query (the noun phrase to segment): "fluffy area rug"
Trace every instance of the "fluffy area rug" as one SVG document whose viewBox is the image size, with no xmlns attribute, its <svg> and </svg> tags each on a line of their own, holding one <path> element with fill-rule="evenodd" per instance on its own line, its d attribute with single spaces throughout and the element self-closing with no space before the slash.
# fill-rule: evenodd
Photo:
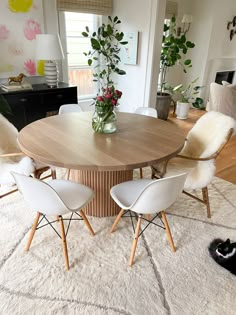
<svg viewBox="0 0 236 315">
<path fill-rule="evenodd" d="M 122 219 L 115 233 L 108 233 L 115 218 L 89 218 L 96 234 L 93 238 L 81 221 L 73 221 L 67 239 L 71 270 L 65 272 L 61 241 L 49 227 L 37 230 L 29 252 L 24 251 L 35 212 L 28 208 L 19 192 L 1 199 L 0 213 L 1 217 L 0 240 L 0 314 L 8 315 L 43 314 L 116 315 L 120 314 L 131 315 L 160 315 L 164 314 L 175 315 L 215 315 L 220 314 L 235 315 L 236 277 L 215 263 L 208 253 L 207 248 L 212 239 L 217 238 L 236 240 L 236 186 L 216 177 L 208 189 L 212 208 L 212 219 L 207 219 L 204 206 L 184 195 L 167 211 L 167 216 L 177 250 L 172 254 L 164 230 L 152 226 L 140 237 L 135 258 L 135 263 L 131 269 L 128 264 L 133 235 L 132 227 L 128 218 Z"/>
</svg>

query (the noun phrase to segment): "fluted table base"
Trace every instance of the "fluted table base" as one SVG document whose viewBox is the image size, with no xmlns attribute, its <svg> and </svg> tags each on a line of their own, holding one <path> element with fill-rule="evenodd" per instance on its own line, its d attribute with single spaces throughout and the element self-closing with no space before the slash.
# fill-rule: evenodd
<svg viewBox="0 0 236 315">
<path fill-rule="evenodd" d="M 79 182 L 84 184 L 90 187 L 95 191 L 95 195 L 93 199 L 88 206 L 84 208 L 87 215 L 99 217 L 113 216 L 117 215 L 120 209 L 110 196 L 110 191 L 111 187 L 125 181 L 132 180 L 133 176 L 133 170 L 123 171 L 106 171 L 102 172 L 92 171 L 82 171 L 74 170 L 70 173 L 72 173 L 72 179 Z"/>
</svg>

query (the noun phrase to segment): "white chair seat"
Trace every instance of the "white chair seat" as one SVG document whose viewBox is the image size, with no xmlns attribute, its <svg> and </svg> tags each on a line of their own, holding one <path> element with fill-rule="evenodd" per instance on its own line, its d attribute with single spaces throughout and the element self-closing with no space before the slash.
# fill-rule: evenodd
<svg viewBox="0 0 236 315">
<path fill-rule="evenodd" d="M 120 207 L 124 209 L 129 209 L 133 203 L 139 196 L 147 185 L 152 182 L 154 181 L 150 179 L 141 179 L 135 181 L 131 180 L 131 181 L 124 182 L 113 187 L 111 189 L 110 193 L 113 199 L 119 206 Z"/>
<path fill-rule="evenodd" d="M 51 226 L 54 231 L 61 237 L 66 269 L 69 270 L 69 262 L 66 238 L 68 230 L 70 226 L 71 220 L 83 220 L 91 234 L 94 235 L 94 232 L 82 208 L 90 202 L 94 194 L 92 189 L 81 184 L 65 180 L 52 180 L 47 183 L 34 178 L 12 172 L 11 173 L 14 178 L 19 191 L 23 194 L 24 198 L 32 209 L 36 210 L 37 214 L 32 227 L 26 248 L 27 252 L 29 249 L 36 230 L 47 225 Z M 71 212 L 70 218 L 65 220 L 69 220 L 66 232 L 65 231 L 63 215 Z M 52 224 L 56 224 L 60 222 L 61 234 L 60 236 L 55 226 L 54 228 Z M 55 218 L 50 222 L 47 216 L 54 216 Z M 80 218 L 72 219 L 73 215 Z M 40 224 L 43 220 L 43 225 Z"/>
<path fill-rule="evenodd" d="M 73 182 L 66 180 L 52 180 L 48 182 L 48 183 L 57 193 L 60 197 L 66 206 L 71 211 L 77 211 L 77 210 L 82 208 L 93 198 L 94 194 L 93 190 L 90 188 L 82 184 Z"/>
<path fill-rule="evenodd" d="M 58 115 L 59 113 L 59 115 L 73 112 L 81 112 L 84 110 L 77 104 L 64 104 L 66 105 L 61 105 L 59 109 Z"/>
<path fill-rule="evenodd" d="M 114 231 L 121 217 L 129 213 L 133 226 L 133 212 L 135 212 L 135 216 L 138 220 L 135 232 L 129 263 L 130 266 L 132 266 L 138 240 L 139 237 L 150 224 L 154 224 L 165 229 L 172 251 L 176 251 L 170 230 L 167 219 L 165 215 L 164 210 L 171 206 L 176 201 L 177 197 L 181 194 L 187 174 L 180 174 L 175 176 L 156 180 L 144 179 L 134 180 L 121 183 L 111 188 L 110 194 L 113 199 L 121 208 L 121 209 L 115 220 L 111 229 L 111 233 Z M 140 232 L 143 215 L 146 215 L 145 222 L 148 222 L 141 233 Z M 153 221 L 158 217 L 161 219 L 161 223 L 157 224 Z M 156 214 L 151 220 L 150 214 Z"/>
</svg>

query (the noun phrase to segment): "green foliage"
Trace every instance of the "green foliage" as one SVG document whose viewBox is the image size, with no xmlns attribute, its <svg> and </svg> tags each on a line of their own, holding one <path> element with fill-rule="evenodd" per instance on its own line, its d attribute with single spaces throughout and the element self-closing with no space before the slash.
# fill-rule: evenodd
<svg viewBox="0 0 236 315">
<path fill-rule="evenodd" d="M 199 97 L 198 97 L 200 90 L 204 88 L 204 86 L 195 85 L 197 84 L 198 78 L 194 80 L 189 84 L 185 87 L 181 84 L 175 87 L 173 87 L 169 84 L 165 84 L 165 91 L 168 91 L 171 95 L 173 99 L 176 94 L 177 96 L 179 101 L 185 103 L 192 103 L 194 107 L 201 109 L 203 109 L 204 108 L 203 103 L 203 99 Z"/>
<path fill-rule="evenodd" d="M 164 90 L 164 85 L 166 81 L 166 76 L 168 68 L 178 64 L 182 66 L 184 72 L 187 72 L 187 68 L 193 67 L 190 59 L 183 60 L 185 54 L 187 54 L 188 50 L 194 48 L 195 44 L 191 42 L 186 39 L 186 34 L 180 35 L 182 36 L 177 36 L 176 25 L 176 19 L 174 15 L 171 19 L 170 25 L 164 24 L 161 55 L 160 59 L 161 69 L 161 92 L 165 91 Z"/>
<path fill-rule="evenodd" d="M 0 113 L 3 114 L 12 114 L 12 110 L 11 110 L 10 106 L 6 100 L 3 95 L 0 95 Z"/>
<path fill-rule="evenodd" d="M 120 49 L 120 45 L 125 45 L 129 42 L 123 41 L 124 33 L 120 32 L 116 29 L 117 24 L 120 24 L 121 22 L 117 16 L 113 18 L 110 15 L 108 18 L 109 21 L 107 25 L 103 24 L 99 27 L 97 31 L 91 33 L 88 27 L 86 25 L 86 31 L 81 33 L 85 37 L 90 37 L 90 41 L 92 50 L 84 54 L 88 57 L 88 66 L 95 66 L 97 70 L 94 74 L 94 81 L 99 81 L 102 87 L 103 86 L 109 87 L 114 85 L 112 74 L 123 75 L 127 73 L 119 68 L 120 59 L 119 55 Z"/>
</svg>

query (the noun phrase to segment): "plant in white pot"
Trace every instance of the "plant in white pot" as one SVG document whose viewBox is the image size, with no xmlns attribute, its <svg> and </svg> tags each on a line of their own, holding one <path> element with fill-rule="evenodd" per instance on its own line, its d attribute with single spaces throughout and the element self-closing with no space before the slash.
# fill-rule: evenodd
<svg viewBox="0 0 236 315">
<path fill-rule="evenodd" d="M 195 44 L 191 42 L 186 39 L 186 33 L 180 36 L 177 35 L 176 22 L 176 18 L 177 17 L 173 16 L 170 21 L 170 25 L 164 24 L 164 25 L 161 54 L 160 61 L 160 70 L 159 89 L 157 93 L 157 97 L 156 106 L 159 118 L 166 120 L 168 117 L 171 100 L 171 96 L 167 92 L 165 88 L 166 84 L 166 76 L 169 68 L 178 65 L 182 66 L 184 72 L 187 72 L 186 68 L 192 67 L 191 60 L 189 59 L 184 59 L 184 55 L 186 55 L 189 49 L 195 47 Z"/>
<path fill-rule="evenodd" d="M 204 109 L 203 100 L 203 99 L 199 97 L 200 90 L 205 87 L 203 86 L 196 85 L 198 78 L 194 80 L 189 84 L 185 87 L 181 84 L 173 88 L 170 86 L 166 85 L 166 88 L 171 94 L 173 98 L 174 93 L 178 95 L 177 99 L 176 114 L 178 119 L 185 119 L 188 117 L 189 109 L 192 106 L 200 109 Z"/>
</svg>

